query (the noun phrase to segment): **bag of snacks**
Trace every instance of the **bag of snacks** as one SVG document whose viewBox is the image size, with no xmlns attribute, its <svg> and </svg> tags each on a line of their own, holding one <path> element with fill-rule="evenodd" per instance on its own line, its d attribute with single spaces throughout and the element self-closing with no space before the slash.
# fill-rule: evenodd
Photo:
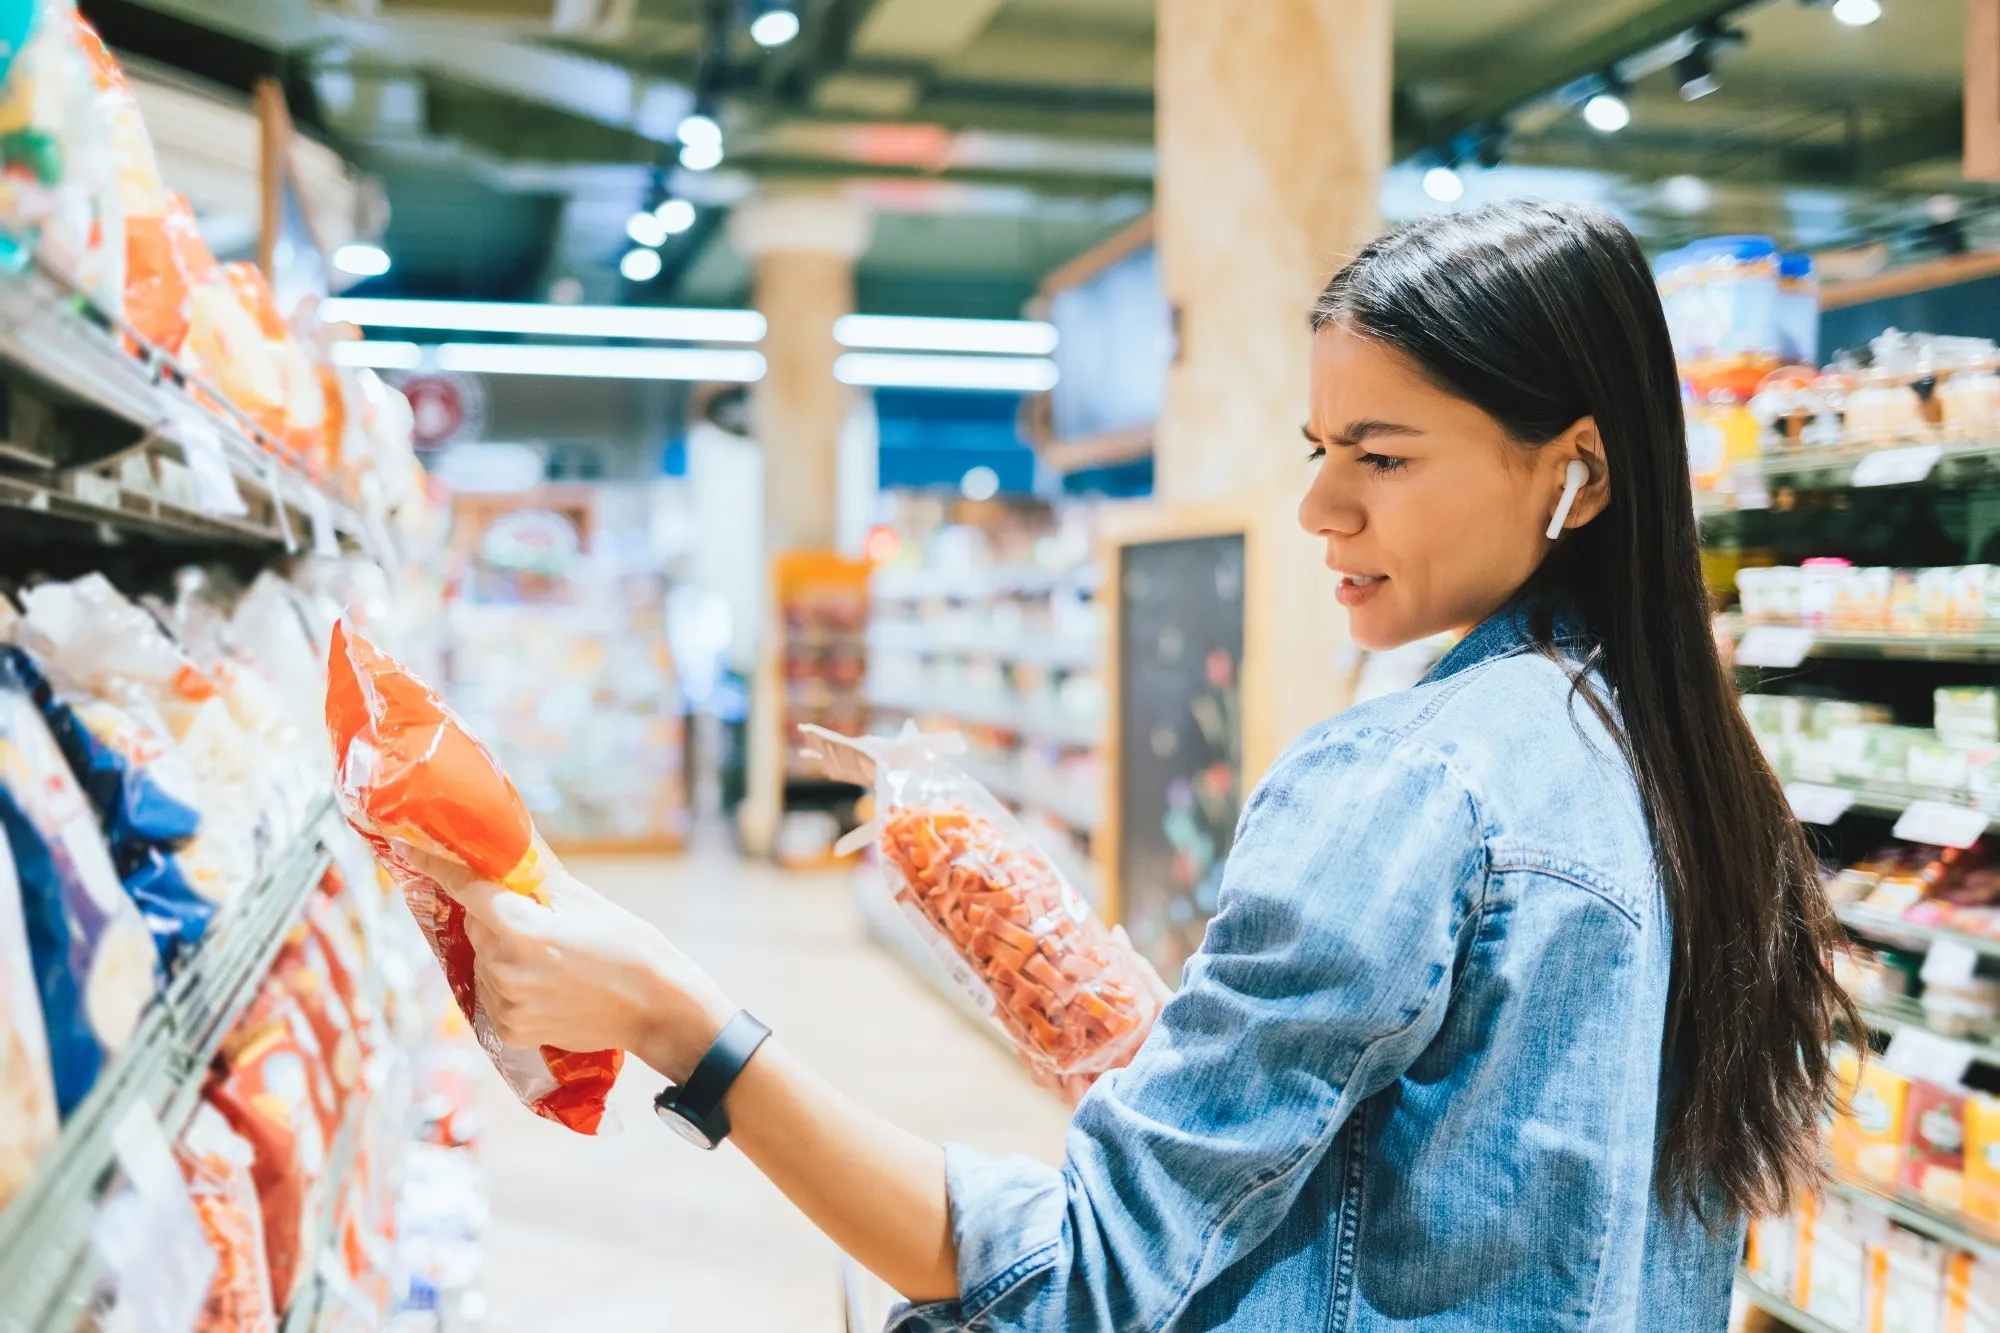
<svg viewBox="0 0 2000 1333">
<path fill-rule="evenodd" d="M 218 1059 L 220 1072 L 209 1093 L 210 1101 L 253 1150 L 252 1172 L 263 1218 L 265 1247 L 274 1306 L 287 1308 L 308 1270 L 302 1261 L 317 1248 L 316 1226 L 330 1146 L 326 1128 L 332 1114 L 332 1094 L 311 1027 L 294 998 L 282 986 L 268 981 L 222 1044 Z"/>
<path fill-rule="evenodd" d="M 0 837 L 0 1210 L 31 1176 L 36 1161 L 58 1138 L 58 1123 L 54 1088 L 41 1005 L 35 989 L 33 963 L 23 916 L 20 887 L 5 835 Z"/>
<path fill-rule="evenodd" d="M 1161 997 L 1147 968 L 1121 936 L 1109 930 L 998 800 L 946 758 L 963 748 L 958 737 L 919 736 L 912 727 L 898 739 L 856 739 L 807 724 L 830 775 L 874 787 L 877 822 L 847 836 L 839 850 L 873 839 L 894 897 L 948 971 L 1004 1030 L 1036 1074 L 1057 1083 L 1123 1066 L 1143 1042 L 1161 1008 Z"/>
<path fill-rule="evenodd" d="M 202 1311 L 190 1333 L 275 1333 L 277 1322 L 266 1252 L 263 1216 L 253 1170 L 256 1152 L 210 1102 L 200 1103 L 176 1150 L 197 1213 L 217 1263 Z"/>
<path fill-rule="evenodd" d="M 464 910 L 445 890 L 439 878 L 482 879 L 537 900 L 553 858 L 535 830 L 524 803 L 496 762 L 439 698 L 403 666 L 359 637 L 344 622 L 333 631 L 325 720 L 333 748 L 336 790 L 346 817 L 400 883 L 407 902 L 442 965 L 454 996 L 483 1047 L 519 1098 L 539 1114 L 586 1134 L 598 1132 L 624 1055 L 618 1051 L 575 1053 L 544 1047 L 537 1050 L 505 1046 L 496 1036 L 474 991 L 474 951 L 464 929 Z"/>
<path fill-rule="evenodd" d="M 159 957 L 147 926 L 121 886 L 95 817 L 31 697 L 8 673 L 0 672 L 0 833 L 8 841 L 17 875 L 37 989 L 45 1022 L 58 1107 L 65 1116 L 87 1095 L 108 1057 L 124 1047 L 158 990 Z"/>
</svg>

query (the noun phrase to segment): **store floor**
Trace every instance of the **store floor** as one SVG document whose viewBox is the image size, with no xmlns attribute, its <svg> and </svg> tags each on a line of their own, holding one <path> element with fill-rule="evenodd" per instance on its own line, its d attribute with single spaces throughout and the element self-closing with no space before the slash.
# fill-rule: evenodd
<svg viewBox="0 0 2000 1333">
<path fill-rule="evenodd" d="M 624 1132 L 591 1141 L 526 1115 L 495 1078 L 486 1090 L 484 1157 L 493 1201 L 485 1273 L 488 1333 L 651 1333 L 681 1329 L 717 1333 L 817 1333 L 842 1329 L 837 1252 L 734 1150 L 702 1154 L 669 1135 L 650 1115 L 658 1078 L 634 1061 L 613 1095 Z M 800 876 L 734 858 L 718 837 L 684 857 L 571 861 L 575 874 L 660 926 L 819 1070 L 865 1104 L 915 1131 L 988 1149 L 1059 1159 L 1066 1112 L 1053 1097 L 1035 1088 L 997 1045 L 863 933 L 847 873 Z"/>
</svg>

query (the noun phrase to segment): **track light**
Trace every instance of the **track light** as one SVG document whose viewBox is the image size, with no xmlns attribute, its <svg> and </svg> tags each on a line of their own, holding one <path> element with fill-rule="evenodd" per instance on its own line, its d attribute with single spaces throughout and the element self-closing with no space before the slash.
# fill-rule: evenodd
<svg viewBox="0 0 2000 1333">
<path fill-rule="evenodd" d="M 1879 0 L 1836 0 L 1831 7 L 1832 18 L 1845 25 L 1858 27 L 1873 24 L 1882 17 L 1883 9 Z"/>
<path fill-rule="evenodd" d="M 1587 124 L 1596 131 L 1607 134 L 1621 131 L 1629 125 L 1631 117 L 1629 105 L 1622 96 L 1615 92 L 1605 91 L 1592 96 L 1584 105 L 1583 116 Z"/>
<path fill-rule="evenodd" d="M 682 199 L 668 199 L 659 205 L 654 214 L 667 236 L 679 235 L 691 229 L 696 221 L 696 211 L 692 203 Z"/>
<path fill-rule="evenodd" d="M 775 8 L 756 17 L 751 23 L 749 29 L 751 38 L 758 46 L 768 49 L 785 45 L 796 38 L 800 30 L 800 20 L 794 12 L 787 8 Z"/>
<path fill-rule="evenodd" d="M 1717 90 L 1720 86 L 1712 68 L 1706 42 L 1698 42 L 1694 48 L 1675 63 L 1675 72 L 1682 100 L 1693 102 Z"/>
</svg>

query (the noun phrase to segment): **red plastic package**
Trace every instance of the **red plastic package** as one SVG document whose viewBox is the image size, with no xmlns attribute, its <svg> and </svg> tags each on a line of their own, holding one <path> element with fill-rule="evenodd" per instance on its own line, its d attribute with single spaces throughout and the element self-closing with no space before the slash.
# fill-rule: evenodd
<svg viewBox="0 0 2000 1333">
<path fill-rule="evenodd" d="M 211 1103 L 201 1103 L 175 1150 L 193 1202 L 217 1264 L 202 1311 L 191 1333 L 273 1333 L 277 1325 L 268 1266 L 262 1211 L 253 1172 L 255 1150 Z"/>
<path fill-rule="evenodd" d="M 326 719 L 334 754 L 335 784 L 346 817 L 395 877 L 444 970 L 454 996 L 480 1043 L 519 1098 L 536 1112 L 581 1133 L 594 1134 L 603 1126 L 606 1099 L 622 1065 L 623 1053 L 519 1049 L 499 1042 L 474 990 L 474 951 L 464 929 L 464 910 L 442 887 L 438 875 L 483 879 L 542 902 L 544 878 L 554 861 L 514 787 L 490 755 L 431 690 L 400 664 L 342 625 L 336 626 L 330 651 Z"/>
<path fill-rule="evenodd" d="M 209 1091 L 209 1100 L 254 1151 L 252 1170 L 264 1222 L 264 1240 L 274 1306 L 287 1309 L 307 1269 L 301 1260 L 313 1252 L 329 1146 L 325 1129 L 333 1099 L 311 1029 L 296 1000 L 283 987 L 267 983 L 221 1046 L 219 1075 Z"/>
<path fill-rule="evenodd" d="M 349 1102 L 362 1080 L 363 1055 L 351 1012 L 335 990 L 332 979 L 333 968 L 320 941 L 309 925 L 300 925 L 287 940 L 273 964 L 272 977 L 291 992 L 312 1029 L 332 1095 L 331 1119 L 324 1123 L 329 1142 L 337 1132 Z"/>
<path fill-rule="evenodd" d="M 989 792 L 944 757 L 963 747 L 956 736 L 923 736 L 910 729 L 900 740 L 854 739 L 808 725 L 830 775 L 875 786 L 879 824 L 849 839 L 875 835 L 887 884 L 920 935 L 967 994 L 1001 1026 L 1039 1080 L 1076 1098 L 1094 1077 L 1128 1062 L 1151 1029 L 1164 1000 L 1158 983 L 1121 934 L 1107 928 L 1056 867 Z"/>
</svg>

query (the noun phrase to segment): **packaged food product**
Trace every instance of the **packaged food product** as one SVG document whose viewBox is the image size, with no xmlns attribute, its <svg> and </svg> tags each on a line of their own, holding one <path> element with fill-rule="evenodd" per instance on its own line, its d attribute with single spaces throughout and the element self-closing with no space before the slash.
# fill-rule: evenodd
<svg viewBox="0 0 2000 1333">
<path fill-rule="evenodd" d="M 1837 1062 L 1837 1074 L 1844 1089 L 1849 1089 L 1846 1111 L 1836 1116 L 1829 1145 L 1836 1169 L 1854 1178 L 1877 1186 L 1893 1186 L 1898 1179 L 1904 1144 L 1904 1117 L 1911 1081 L 1879 1060 L 1870 1060 L 1862 1066 L 1853 1052 L 1843 1050 Z"/>
<path fill-rule="evenodd" d="M 1796 1215 L 1753 1218 L 1748 1226 L 1745 1266 L 1761 1283 L 1774 1292 L 1787 1295 L 1793 1288 L 1797 1255 L 1798 1228 Z"/>
<path fill-rule="evenodd" d="M 315 476 L 324 474 L 328 452 L 324 437 L 327 413 L 318 373 L 299 346 L 277 306 L 276 297 L 262 270 L 252 263 L 238 261 L 222 264 L 222 271 L 239 304 L 251 314 L 279 372 L 280 399 L 274 404 L 241 404 L 271 436 L 305 464 Z"/>
<path fill-rule="evenodd" d="M 1961 1251 L 1953 1256 L 1948 1267 L 1943 1328 L 1946 1333 L 2000 1333 L 2000 1265 Z"/>
<path fill-rule="evenodd" d="M 1919 1195 L 1929 1206 L 1952 1215 L 1961 1211 L 1964 1201 L 1965 1099 L 1962 1093 L 1917 1081 L 1910 1089 L 1906 1111 L 1907 1149 L 1901 1176 L 1903 1186 Z"/>
<path fill-rule="evenodd" d="M 264 1240 L 274 1306 L 287 1308 L 307 1270 L 300 1261 L 316 1249 L 316 1227 L 329 1147 L 324 1128 L 331 1097 L 309 1024 L 284 987 L 267 984 L 223 1043 L 218 1059 L 219 1073 L 208 1094 L 215 1107 L 253 1150 L 252 1170 L 264 1223 Z"/>
<path fill-rule="evenodd" d="M 300 925 L 286 941 L 273 965 L 272 977 L 291 992 L 311 1026 L 323 1065 L 331 1081 L 332 1105 L 325 1126 L 329 1140 L 336 1133 L 350 1098 L 362 1079 L 362 1053 L 350 1010 L 333 988 L 332 965 L 311 925 Z"/>
<path fill-rule="evenodd" d="M 994 798 L 945 757 L 958 738 L 924 737 L 909 728 L 899 740 L 855 739 L 807 725 L 824 758 L 830 753 L 865 757 L 876 795 L 881 862 L 893 893 L 952 975 L 1004 1029 L 1033 1068 L 1061 1077 L 1100 1073 L 1126 1063 L 1150 1030 L 1162 1003 L 1143 964 L 1124 941 L 1106 928 L 1063 875 Z"/>
<path fill-rule="evenodd" d="M 348 819 L 396 877 L 480 1043 L 521 1100 L 538 1113 L 583 1133 L 597 1132 L 624 1053 L 615 1051 L 579 1053 L 506 1047 L 495 1035 L 474 990 L 474 953 L 464 928 L 464 910 L 441 886 L 438 874 L 484 879 L 538 900 L 552 857 L 542 843 L 517 792 L 486 751 L 433 692 L 405 668 L 343 625 L 336 627 L 330 650 L 326 723 L 334 754 L 336 790 Z"/>
<path fill-rule="evenodd" d="M 1866 1247 L 1887 1225 L 1881 1215 L 1842 1198 L 1831 1197 L 1819 1199 L 1811 1228 L 1810 1251 L 1803 1272 L 1805 1287 L 1801 1304 L 1808 1313 L 1838 1328 L 1860 1331 L 1865 1327 Z"/>
<path fill-rule="evenodd" d="M 90 1091 L 106 1058 L 123 1047 L 158 989 L 159 958 L 150 931 L 121 886 L 92 810 L 31 698 L 10 675 L 0 674 L 0 829 L 8 841 L 16 871 L 48 1043 L 58 1106 L 64 1116 Z"/>
<path fill-rule="evenodd" d="M 0 836 L 0 1210 L 28 1180 L 38 1159 L 56 1140 L 58 1132 L 57 1108 L 46 1033 L 22 907 L 21 891 L 6 836 Z"/>
<path fill-rule="evenodd" d="M 212 1104 L 200 1102 L 177 1148 L 177 1156 L 217 1265 L 194 1333 L 275 1333 L 277 1323 L 266 1250 L 264 1221 L 254 1174 L 256 1151 Z"/>
<path fill-rule="evenodd" d="M 1941 687 L 1934 691 L 1934 726 L 1939 738 L 1948 744 L 1963 745 L 2000 741 L 2000 692 L 1991 687 Z"/>
<path fill-rule="evenodd" d="M 207 378 L 233 406 L 265 428 L 278 426 L 273 438 L 281 438 L 285 399 L 285 378 L 275 350 L 202 238 L 184 199 L 176 197 L 169 202 L 168 227 L 188 280 L 188 326 L 180 357 L 189 370 Z"/>
<path fill-rule="evenodd" d="M 1939 1327 L 1944 1307 L 1947 1265 L 1952 1253 L 1947 1245 L 1896 1225 L 1888 1225 L 1868 1241 L 1867 1249 L 1869 1265 L 1867 1333 L 1932 1333 Z"/>
<path fill-rule="evenodd" d="M 2000 1225 L 2000 1101 L 1976 1091 L 1966 1096 L 1964 1110 L 1965 1141 L 1964 1156 L 1964 1212 L 1970 1217 L 1990 1225 Z"/>
</svg>

